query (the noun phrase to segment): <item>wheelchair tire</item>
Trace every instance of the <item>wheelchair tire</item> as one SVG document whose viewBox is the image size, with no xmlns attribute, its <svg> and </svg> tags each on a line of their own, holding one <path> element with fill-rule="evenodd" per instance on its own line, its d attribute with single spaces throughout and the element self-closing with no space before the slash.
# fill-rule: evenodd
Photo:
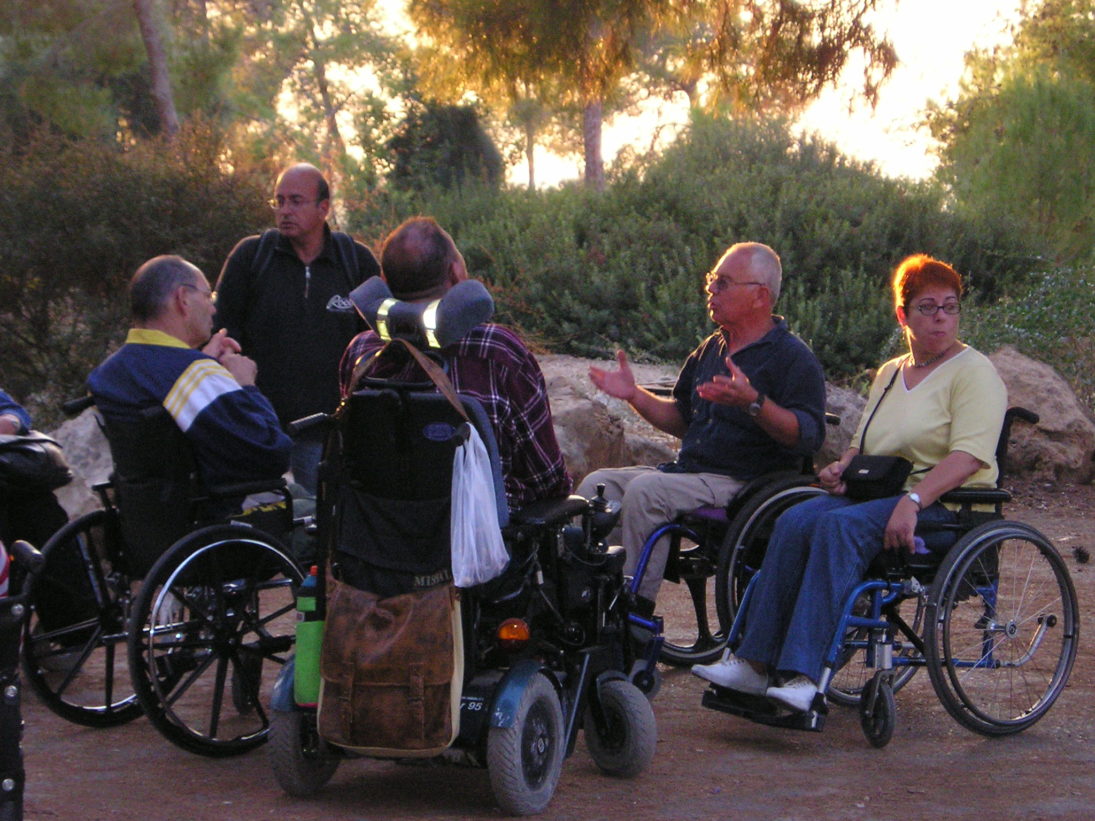
<svg viewBox="0 0 1095 821">
<path fill-rule="evenodd" d="M 295 636 L 295 590 L 304 577 L 286 551 L 275 538 L 247 525 L 232 524 L 204 528 L 186 536 L 167 550 L 150 570 L 136 598 L 129 627 L 128 653 L 135 691 L 150 720 L 167 739 L 186 750 L 213 758 L 248 752 L 266 741 L 270 723 L 267 707 L 274 680 L 291 651 Z"/>
<path fill-rule="evenodd" d="M 869 639 L 865 628 L 852 628 L 848 632 L 839 665 L 834 672 L 827 691 L 828 698 L 835 703 L 850 707 L 858 706 L 865 685 L 870 681 L 876 670 L 867 666 L 867 652 L 864 643 Z M 910 681 L 922 664 L 912 661 L 919 658 L 920 654 L 907 640 L 900 647 L 894 646 L 895 663 L 893 669 L 892 690 L 895 694 Z M 924 612 L 926 605 L 926 596 L 921 595 L 901 601 L 898 612 L 916 635 L 921 636 Z M 906 664 L 902 660 L 913 662 Z"/>
<path fill-rule="evenodd" d="M 653 758 L 657 741 L 655 717 L 649 700 L 636 686 L 627 681 L 617 679 L 608 681 L 598 689 L 602 720 L 598 721 L 592 704 L 587 704 L 583 724 L 586 745 L 596 765 L 608 775 L 626 778 L 634 777 L 646 769 Z M 590 699 L 598 696 L 591 694 Z"/>
<path fill-rule="evenodd" d="M 82 516 L 59 529 L 43 547 L 47 565 L 30 590 L 33 613 L 24 626 L 22 664 L 27 683 L 51 711 L 67 721 L 90 727 L 116 726 L 140 717 L 142 710 L 133 688 L 125 646 L 130 602 L 131 580 L 118 560 L 121 535 L 116 512 L 100 510 Z M 45 611 L 62 602 L 66 612 L 63 617 Z"/>
<path fill-rule="evenodd" d="M 281 788 L 290 796 L 304 798 L 313 796 L 330 780 L 339 766 L 340 758 L 326 750 L 318 734 L 316 712 L 295 710 L 289 711 L 271 710 L 268 756 L 276 779 Z"/>
<path fill-rule="evenodd" d="M 713 546 L 691 543 L 677 532 L 664 538 L 682 539 L 677 562 L 682 577 L 678 583 L 663 583 L 658 599 L 657 613 L 663 617 L 663 642 L 659 656 L 660 660 L 673 666 L 687 666 L 712 662 L 722 653 L 726 642 L 726 626 L 719 621 L 717 604 L 715 600 L 717 558 Z"/>
<path fill-rule="evenodd" d="M 493 793 L 503 811 L 515 815 L 530 815 L 542 812 L 552 800 L 561 772 L 566 744 L 563 716 L 559 695 L 544 675 L 538 674 L 532 677 L 522 694 L 513 724 L 508 727 L 490 727 L 487 740 L 487 766 Z"/>
<path fill-rule="evenodd" d="M 756 492 L 753 497 L 742 506 L 731 522 L 719 551 L 715 596 L 720 624 L 724 626 L 724 636 L 731 626 L 748 582 L 760 567 L 776 521 L 781 513 L 796 504 L 827 492 L 812 484 L 816 477 L 804 474 L 776 479 Z M 709 661 L 718 657 L 718 652 Z"/>
<path fill-rule="evenodd" d="M 868 741 L 876 748 L 881 748 L 887 745 L 892 738 L 896 725 L 896 706 L 893 687 L 890 682 L 876 675 L 867 681 L 862 691 L 859 707 L 861 727 Z"/>
<path fill-rule="evenodd" d="M 963 726 L 987 736 L 1011 735 L 1033 725 L 1049 710 L 1066 685 L 1077 651 L 1079 616 L 1075 590 L 1064 561 L 1049 540 L 1030 525 L 998 519 L 979 526 L 963 536 L 944 558 L 931 588 L 926 614 L 925 644 L 928 669 L 934 689 L 947 711 Z"/>
</svg>

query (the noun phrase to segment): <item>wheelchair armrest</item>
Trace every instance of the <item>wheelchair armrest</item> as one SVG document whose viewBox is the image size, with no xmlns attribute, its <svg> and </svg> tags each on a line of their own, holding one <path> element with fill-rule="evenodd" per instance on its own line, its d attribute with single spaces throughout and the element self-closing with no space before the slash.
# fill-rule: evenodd
<svg viewBox="0 0 1095 821">
<path fill-rule="evenodd" d="M 287 484 L 283 476 L 278 478 L 216 486 L 207 489 L 208 496 L 217 499 L 246 496 L 253 493 L 276 492 L 287 494 Z"/>
<path fill-rule="evenodd" d="M 995 488 L 957 488 L 943 494 L 939 500 L 945 503 L 960 504 L 975 504 L 996 505 L 1005 503 L 1011 500 L 1011 493 L 1005 489 Z"/>
<path fill-rule="evenodd" d="M 572 495 L 566 498 L 540 500 L 527 505 L 519 510 L 511 512 L 510 517 L 511 524 L 528 525 L 540 527 L 553 525 L 562 523 L 584 513 L 588 506 L 588 500 L 581 496 Z"/>
</svg>

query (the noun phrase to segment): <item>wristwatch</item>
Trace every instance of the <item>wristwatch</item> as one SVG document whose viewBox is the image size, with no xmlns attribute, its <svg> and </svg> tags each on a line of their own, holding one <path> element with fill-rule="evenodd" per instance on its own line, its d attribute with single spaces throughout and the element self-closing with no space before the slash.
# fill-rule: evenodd
<svg viewBox="0 0 1095 821">
<path fill-rule="evenodd" d="M 923 511 L 923 506 L 921 498 L 915 491 L 911 491 L 906 494 L 910 500 L 914 502 L 918 509 L 918 511 Z"/>
<path fill-rule="evenodd" d="M 758 392 L 755 400 L 748 405 L 747 410 L 748 414 L 752 417 L 758 416 L 761 410 L 762 406 L 766 400 L 766 395 L 762 392 Z"/>
</svg>

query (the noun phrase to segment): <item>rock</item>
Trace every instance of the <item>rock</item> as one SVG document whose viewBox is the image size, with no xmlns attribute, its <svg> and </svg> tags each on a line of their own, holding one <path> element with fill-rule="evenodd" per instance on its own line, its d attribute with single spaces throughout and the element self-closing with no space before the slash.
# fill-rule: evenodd
<svg viewBox="0 0 1095 821">
<path fill-rule="evenodd" d="M 866 402 L 865 398 L 853 390 L 847 388 L 826 384 L 826 412 L 839 417 L 839 422 L 835 425 L 826 424 L 826 434 L 824 444 L 815 459 L 815 464 L 820 468 L 838 459 L 849 446 L 863 412 Z"/>
<path fill-rule="evenodd" d="M 67 421 L 51 434 L 63 447 L 66 458 L 74 473 L 74 480 L 54 493 L 70 517 L 74 518 L 99 508 L 99 501 L 91 489 L 92 485 L 108 478 L 113 466 L 106 440 L 99 427 L 95 410 L 87 409 L 78 417 Z"/>
<path fill-rule="evenodd" d="M 989 356 L 1007 387 L 1009 406 L 1021 406 L 1038 414 L 1040 419 L 1035 427 L 1019 421 L 1012 428 L 1009 439 L 1008 472 L 1061 482 L 1089 483 L 1095 475 L 1093 456 L 1095 452 L 1095 423 L 1064 379 L 1050 366 L 1024 356 L 1011 346 L 1005 346 Z"/>
</svg>

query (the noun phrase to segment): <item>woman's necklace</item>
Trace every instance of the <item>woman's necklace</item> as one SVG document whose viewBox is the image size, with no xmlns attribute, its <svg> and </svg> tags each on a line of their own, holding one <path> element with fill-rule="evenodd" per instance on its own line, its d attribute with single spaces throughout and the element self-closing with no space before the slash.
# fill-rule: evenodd
<svg viewBox="0 0 1095 821">
<path fill-rule="evenodd" d="M 910 352 L 911 367 L 919 369 L 925 368 L 937 362 L 949 353 L 949 352 L 954 346 L 953 342 L 948 348 L 938 354 L 927 359 L 921 362 L 917 362 L 914 355 Z"/>
</svg>

